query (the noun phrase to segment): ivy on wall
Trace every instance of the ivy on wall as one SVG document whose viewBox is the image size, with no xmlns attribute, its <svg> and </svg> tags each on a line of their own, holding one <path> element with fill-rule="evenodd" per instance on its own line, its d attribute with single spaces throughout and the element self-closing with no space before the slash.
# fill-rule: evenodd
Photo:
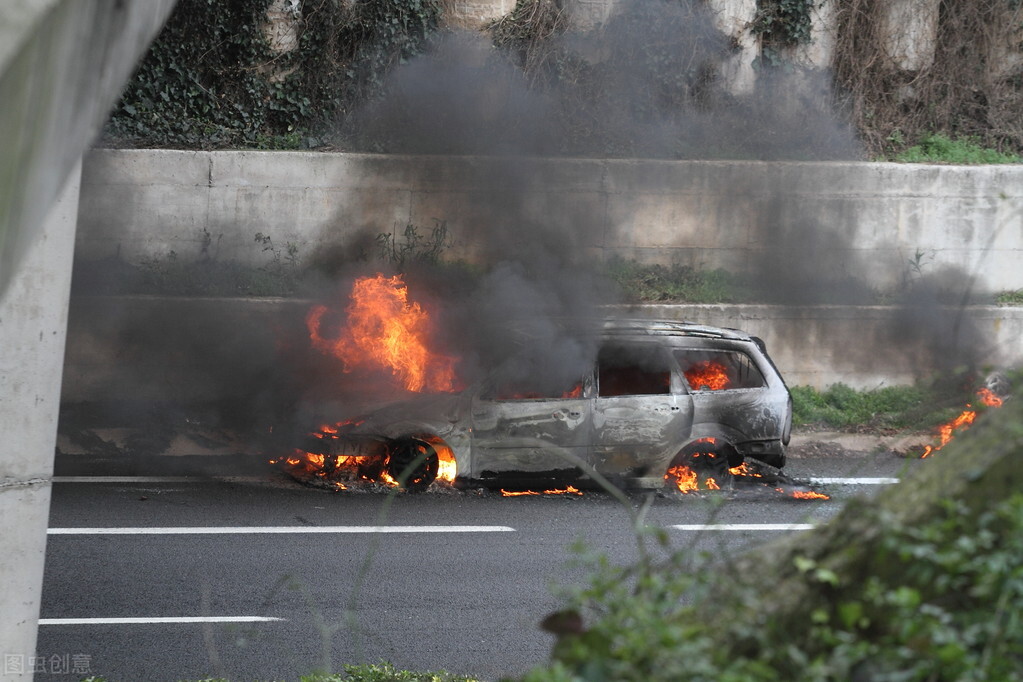
<svg viewBox="0 0 1023 682">
<path fill-rule="evenodd" d="M 269 42 L 266 30 L 271 0 L 180 0 L 168 23 L 150 49 L 113 112 L 103 135 L 108 144 L 202 148 L 296 148 L 317 144 L 357 107 L 378 92 L 384 74 L 396 64 L 421 51 L 437 25 L 440 12 L 438 0 L 365 0 L 357 3 L 340 0 L 308 0 L 285 5 L 293 13 L 296 42 L 292 50 L 275 49 Z"/>
<path fill-rule="evenodd" d="M 786 50 L 811 42 L 812 18 L 811 13 L 814 8 L 814 0 L 758 0 L 756 12 L 751 30 L 762 38 L 762 58 L 767 64 L 776 65 L 783 61 L 782 55 Z"/>
</svg>

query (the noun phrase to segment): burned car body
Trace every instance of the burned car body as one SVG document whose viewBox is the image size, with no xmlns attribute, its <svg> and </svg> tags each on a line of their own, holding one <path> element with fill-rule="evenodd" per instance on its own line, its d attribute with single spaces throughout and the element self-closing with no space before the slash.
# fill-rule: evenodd
<svg viewBox="0 0 1023 682">
<path fill-rule="evenodd" d="M 788 389 L 759 339 L 736 330 L 671 321 L 618 320 L 600 323 L 592 332 L 596 357 L 578 377 L 541 391 L 512 389 L 493 376 L 457 393 L 425 394 L 387 406 L 336 429 L 318 433 L 306 452 L 337 464 L 327 467 L 336 472 L 342 458 L 364 458 L 361 462 L 379 462 L 382 452 L 390 459 L 384 468 L 408 487 L 427 485 L 439 476 L 465 485 L 591 483 L 599 477 L 629 487 L 654 488 L 663 487 L 667 470 L 680 464 L 710 470 L 739 466 L 748 457 L 778 468 L 784 465 L 793 409 Z"/>
</svg>

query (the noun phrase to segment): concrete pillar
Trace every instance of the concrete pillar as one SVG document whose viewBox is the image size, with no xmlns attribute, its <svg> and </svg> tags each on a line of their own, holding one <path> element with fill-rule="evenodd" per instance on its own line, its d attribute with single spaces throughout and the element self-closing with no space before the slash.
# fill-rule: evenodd
<svg viewBox="0 0 1023 682">
<path fill-rule="evenodd" d="M 30 658 L 34 655 L 45 552 L 51 478 L 59 400 L 81 160 L 138 61 L 172 10 L 175 0 L 0 0 L 0 131 L 0 251 L 0 435 L 0 586 L 0 681 L 33 679 Z"/>
<path fill-rule="evenodd" d="M 27 245 L 20 266 L 0 300 L 0 435 L 0 518 L 4 527 L 0 535 L 0 575 L 4 581 L 0 596 L 0 680 L 32 680 L 30 660 L 35 651 L 59 405 L 81 165 L 76 163 L 55 203 Z"/>
</svg>

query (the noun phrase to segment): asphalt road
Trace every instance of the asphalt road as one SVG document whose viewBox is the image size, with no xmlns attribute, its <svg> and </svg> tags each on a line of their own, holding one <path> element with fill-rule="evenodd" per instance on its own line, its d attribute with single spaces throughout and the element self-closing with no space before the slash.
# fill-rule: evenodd
<svg viewBox="0 0 1023 682">
<path fill-rule="evenodd" d="M 319 667 L 384 660 L 415 670 L 443 669 L 491 680 L 521 673 L 545 661 L 553 640 L 537 623 L 560 604 L 551 587 L 577 585 L 586 571 L 572 563 L 571 545 L 579 540 L 618 563 L 633 560 L 637 549 L 626 509 L 608 495 L 504 497 L 491 493 L 448 491 L 395 496 L 354 492 L 337 493 L 304 487 L 278 473 L 255 468 L 241 477 L 209 477 L 184 458 L 146 478 L 137 467 L 85 458 L 62 458 L 53 491 L 40 631 L 35 659 L 36 679 L 75 680 L 92 673 L 114 681 L 160 681 L 222 676 L 235 680 L 292 680 Z M 908 464 L 888 454 L 850 458 L 792 459 L 787 471 L 813 489 L 832 495 L 828 501 L 798 501 L 763 488 L 654 499 L 648 521 L 668 529 L 673 544 L 724 559 L 749 547 L 831 518 L 851 495 L 874 494 Z"/>
</svg>

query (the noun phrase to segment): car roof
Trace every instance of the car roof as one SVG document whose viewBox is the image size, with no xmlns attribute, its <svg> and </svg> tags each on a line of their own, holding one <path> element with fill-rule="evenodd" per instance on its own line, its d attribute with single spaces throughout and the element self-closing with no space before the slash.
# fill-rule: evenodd
<svg viewBox="0 0 1023 682">
<path fill-rule="evenodd" d="M 685 337 L 711 338 L 738 341 L 753 341 L 752 337 L 746 333 L 736 329 L 703 325 L 685 321 L 646 319 L 609 319 L 604 321 L 601 330 L 604 336 L 625 336 L 629 335 L 650 336 Z"/>
</svg>

